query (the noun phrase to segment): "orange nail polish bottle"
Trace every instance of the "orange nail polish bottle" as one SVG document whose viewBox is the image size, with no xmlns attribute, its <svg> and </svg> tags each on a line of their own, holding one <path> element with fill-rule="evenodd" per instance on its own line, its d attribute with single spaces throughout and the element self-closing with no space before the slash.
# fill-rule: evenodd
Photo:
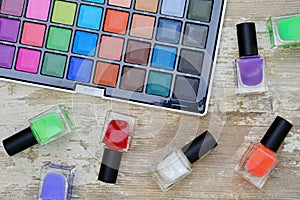
<svg viewBox="0 0 300 200">
<path fill-rule="evenodd" d="M 257 187 L 262 188 L 265 183 L 278 163 L 277 159 L 276 152 L 279 148 L 281 144 L 289 132 L 293 125 L 289 122 L 278 115 L 262 139 L 259 144 L 251 143 L 247 150 L 246 150 L 244 154 L 235 168 L 235 172 L 240 176 Z"/>
</svg>

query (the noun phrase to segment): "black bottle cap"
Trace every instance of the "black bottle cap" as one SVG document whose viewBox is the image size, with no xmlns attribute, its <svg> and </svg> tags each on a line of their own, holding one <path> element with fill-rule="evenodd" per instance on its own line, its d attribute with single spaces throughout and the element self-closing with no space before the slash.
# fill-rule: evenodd
<svg viewBox="0 0 300 200">
<path fill-rule="evenodd" d="M 38 143 L 34 136 L 33 135 L 31 130 L 30 127 L 27 128 L 19 132 L 14 135 L 3 140 L 3 145 L 7 153 L 11 156 L 12 156 L 34 145 Z"/>
<path fill-rule="evenodd" d="M 264 136 L 260 142 L 262 144 L 270 149 L 274 152 L 276 152 L 277 151 L 287 135 L 293 126 L 291 123 L 279 116 L 276 117 L 276 118 L 269 128 Z"/>
<path fill-rule="evenodd" d="M 241 23 L 236 25 L 237 29 L 238 44 L 239 48 L 239 53 L 240 57 L 258 55 L 257 39 L 256 32 L 255 23 L 253 22 L 248 22 L 246 23 Z"/>
<path fill-rule="evenodd" d="M 216 141 L 212 135 L 207 131 L 206 131 L 192 141 L 186 145 L 182 148 L 183 153 L 185 154 L 188 160 L 192 163 L 196 162 L 199 159 L 203 156 L 207 154 L 207 153 L 218 145 Z"/>
<path fill-rule="evenodd" d="M 101 165 L 99 174 L 98 176 L 98 180 L 103 182 L 108 183 L 115 184 L 117 179 L 119 169 L 123 153 L 118 151 L 113 150 L 106 148 L 105 147 L 104 151 Z"/>
</svg>

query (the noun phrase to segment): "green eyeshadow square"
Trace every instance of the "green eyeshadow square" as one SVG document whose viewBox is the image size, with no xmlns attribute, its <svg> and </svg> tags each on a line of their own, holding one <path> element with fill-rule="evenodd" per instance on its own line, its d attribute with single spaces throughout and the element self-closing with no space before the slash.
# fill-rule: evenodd
<svg viewBox="0 0 300 200">
<path fill-rule="evenodd" d="M 170 74 L 160 72 L 152 71 L 151 71 L 149 75 L 149 77 L 147 87 L 147 91 L 145 91 L 149 94 L 156 95 L 160 96 L 167 97 L 169 96 L 172 79 L 172 75 Z"/>
<path fill-rule="evenodd" d="M 67 56 L 57 54 L 49 53 L 45 53 L 44 56 L 43 64 L 42 65 L 42 69 L 41 73 L 44 75 L 61 78 L 63 78 L 66 64 L 67 58 Z"/>
<path fill-rule="evenodd" d="M 212 0 L 190 0 L 190 1 L 188 9 L 188 13 L 187 18 L 194 20 L 205 21 L 203 22 L 208 22 L 210 21 L 212 6 Z"/>
<path fill-rule="evenodd" d="M 69 49 L 70 40 L 72 32 L 72 30 L 63 28 L 55 27 L 50 27 L 48 36 L 47 41 L 46 48 L 51 49 L 57 50 L 59 51 L 63 51 L 67 52 Z"/>
<path fill-rule="evenodd" d="M 76 3 L 67 2 L 63 1 L 56 0 L 54 5 L 52 17 L 52 22 L 61 24 L 70 25 L 72 26 L 73 25 L 76 11 L 77 5 Z"/>
</svg>

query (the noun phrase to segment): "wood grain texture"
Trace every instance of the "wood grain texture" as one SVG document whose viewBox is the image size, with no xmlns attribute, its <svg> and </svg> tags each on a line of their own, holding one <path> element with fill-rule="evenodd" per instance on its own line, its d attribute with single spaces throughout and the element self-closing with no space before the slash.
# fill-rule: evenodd
<svg viewBox="0 0 300 200">
<path fill-rule="evenodd" d="M 211 101 L 208 115 L 204 117 L 189 116 L 170 112 L 122 103 L 113 102 L 87 96 L 38 88 L 0 81 L 0 139 L 5 138 L 27 126 L 29 118 L 58 103 L 63 103 L 72 109 L 73 116 L 77 127 L 77 132 L 62 139 L 45 146 L 35 146 L 13 157 L 8 156 L 0 143 L 0 199 L 10 200 L 28 200 L 37 199 L 40 171 L 41 166 L 49 161 L 56 164 L 71 165 L 76 165 L 76 176 L 73 189 L 73 199 L 91 200 L 96 199 L 300 199 L 300 193 L 300 55 L 300 47 L 271 51 L 267 32 L 266 21 L 268 17 L 291 13 L 300 13 L 300 1 L 290 0 L 229 0 L 227 9 L 218 58 Z M 278 152 L 279 164 L 271 178 L 261 191 L 243 181 L 233 173 L 234 167 L 249 142 L 259 140 L 265 132 L 278 113 L 293 122 L 294 126 L 291 132 Z M 193 137 L 206 129 L 210 130 L 219 141 L 219 146 L 208 156 L 194 164 L 192 174 L 166 193 L 161 192 L 158 186 L 149 173 L 149 166 L 161 153 L 168 146 L 173 144 L 179 147 L 190 141 Z M 235 24 L 244 21 L 255 21 L 257 27 L 259 48 L 260 54 L 267 58 L 268 81 L 269 91 L 262 95 L 236 96 L 236 83 L 233 67 L 233 61 L 238 55 Z M 121 166 L 117 184 L 112 187 L 96 181 L 102 155 L 102 149 L 98 139 L 104 122 L 105 113 L 109 110 L 121 112 L 137 116 L 137 125 L 131 150 L 124 155 Z"/>
</svg>

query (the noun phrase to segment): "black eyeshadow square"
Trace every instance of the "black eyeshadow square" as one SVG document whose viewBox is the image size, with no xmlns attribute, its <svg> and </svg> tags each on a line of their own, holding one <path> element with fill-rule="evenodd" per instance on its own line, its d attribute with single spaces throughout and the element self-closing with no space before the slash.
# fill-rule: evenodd
<svg viewBox="0 0 300 200">
<path fill-rule="evenodd" d="M 193 102 L 197 100 L 196 99 L 200 82 L 200 80 L 195 78 L 184 76 L 177 76 L 176 79 L 174 88 L 173 97 L 180 100 L 189 101 Z"/>
<path fill-rule="evenodd" d="M 203 52 L 185 49 L 182 49 L 180 53 L 180 56 L 178 70 L 180 72 L 197 75 L 200 75 L 202 70 L 202 66 L 204 57 L 204 53 Z"/>
</svg>

